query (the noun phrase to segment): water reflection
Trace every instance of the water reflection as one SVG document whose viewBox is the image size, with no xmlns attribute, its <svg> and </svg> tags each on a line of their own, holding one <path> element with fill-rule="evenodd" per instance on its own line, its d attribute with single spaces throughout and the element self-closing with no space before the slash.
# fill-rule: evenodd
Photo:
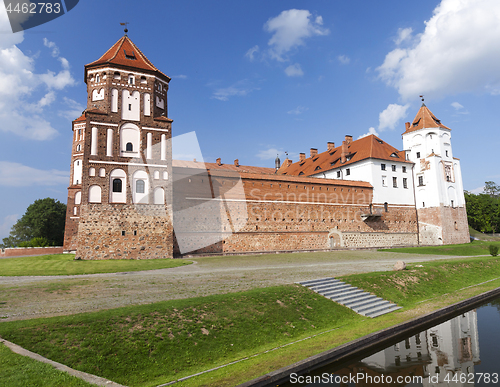
<svg viewBox="0 0 500 387">
<path fill-rule="evenodd" d="M 367 387 L 387 385 L 394 386 L 421 386 L 425 387 L 438 386 L 474 386 L 474 376 L 475 368 L 480 362 L 477 310 L 472 310 L 448 321 L 412 336 L 348 366 L 340 369 L 333 369 L 327 366 L 301 378 L 297 376 L 290 375 L 290 382 L 286 386 L 296 385 L 307 386 L 346 386 Z"/>
</svg>

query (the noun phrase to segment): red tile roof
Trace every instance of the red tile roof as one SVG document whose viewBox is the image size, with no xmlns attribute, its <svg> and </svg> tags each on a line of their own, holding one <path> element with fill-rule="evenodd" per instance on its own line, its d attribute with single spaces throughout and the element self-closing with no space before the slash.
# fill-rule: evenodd
<svg viewBox="0 0 500 387">
<path fill-rule="evenodd" d="M 81 116 L 78 118 L 73 121 L 75 122 L 84 121 L 86 120 L 86 116 L 84 111 Z"/>
<path fill-rule="evenodd" d="M 205 163 L 192 161 L 176 160 L 172 160 L 172 167 L 199 168 L 204 168 L 209 171 L 210 174 L 216 176 L 225 176 L 234 177 L 233 171 L 241 172 L 241 177 L 245 179 L 254 179 L 275 181 L 301 183 L 314 183 L 326 185 L 343 186 L 355 187 L 372 188 L 371 184 L 367 182 L 357 181 L 327 179 L 321 178 L 292 176 L 275 174 L 275 170 L 272 168 L 245 166 L 238 166 L 227 164 Z"/>
<path fill-rule="evenodd" d="M 342 167 L 367 159 L 371 158 L 383 160 L 411 163 L 410 161 L 405 160 L 405 153 L 400 151 L 383 141 L 375 135 L 370 135 L 354 141 L 348 144 L 344 141 L 346 161 L 342 164 L 341 158 L 344 146 L 340 146 L 308 158 L 303 161 L 290 164 L 287 168 L 287 163 L 283 163 L 282 167 L 278 170 L 278 174 L 295 175 L 302 175 L 309 176 L 330 170 L 342 166 Z"/>
<path fill-rule="evenodd" d="M 216 163 L 205 163 L 196 161 L 174 160 L 173 159 L 172 164 L 175 167 L 198 168 L 204 168 L 208 170 L 225 170 L 241 172 L 249 173 L 262 174 L 275 174 L 275 169 L 273 168 L 260 167 L 250 166 L 244 166 L 242 165 L 236 166 L 233 164 L 222 164 L 220 165 Z"/>
<path fill-rule="evenodd" d="M 450 129 L 442 124 L 427 107 L 424 103 L 422 105 L 410 126 L 406 128 L 404 133 L 408 133 L 414 131 L 425 128 L 436 128 L 438 127 L 446 129 Z"/>
<path fill-rule="evenodd" d="M 172 79 L 156 68 L 139 49 L 126 35 L 119 40 L 103 55 L 97 60 L 85 66 L 85 80 L 87 77 L 87 69 L 101 65 L 110 64 L 145 70 L 151 73 L 156 73 L 168 82 Z"/>
</svg>

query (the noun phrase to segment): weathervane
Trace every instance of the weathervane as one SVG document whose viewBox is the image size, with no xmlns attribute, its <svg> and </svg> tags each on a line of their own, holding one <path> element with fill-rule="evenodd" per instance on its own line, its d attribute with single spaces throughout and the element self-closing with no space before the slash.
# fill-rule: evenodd
<svg viewBox="0 0 500 387">
<path fill-rule="evenodd" d="M 125 35 L 127 35 L 128 31 L 127 24 L 128 26 L 129 22 L 123 22 L 125 23 L 120 23 L 120 25 L 125 26 L 124 33 L 125 31 Z"/>
<path fill-rule="evenodd" d="M 418 96 L 422 99 L 422 102 L 424 102 L 424 96 L 422 95 Z"/>
</svg>

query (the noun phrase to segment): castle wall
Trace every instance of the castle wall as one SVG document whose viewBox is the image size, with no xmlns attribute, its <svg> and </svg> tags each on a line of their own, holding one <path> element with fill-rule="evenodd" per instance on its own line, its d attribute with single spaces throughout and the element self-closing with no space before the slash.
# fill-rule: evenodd
<svg viewBox="0 0 500 387">
<path fill-rule="evenodd" d="M 419 228 L 420 244 L 425 245 L 459 244 L 464 243 L 470 243 L 470 238 L 466 211 L 465 207 L 451 207 L 441 205 L 440 207 L 424 208 L 418 209 Z"/>
<path fill-rule="evenodd" d="M 165 205 L 138 205 L 116 204 L 82 204 L 81 209 L 81 215 L 78 229 L 76 258 L 87 259 L 139 259 L 172 258 L 172 250 L 173 242 L 171 222 Z"/>
<path fill-rule="evenodd" d="M 200 181 L 209 177 L 211 190 L 210 197 L 196 181 L 197 176 L 191 175 L 189 181 L 176 178 L 176 183 L 185 184 L 183 189 L 174 187 L 174 220 L 176 237 L 184 240 L 191 248 L 197 245 L 204 246 L 188 254 L 253 252 L 264 251 L 310 250 L 365 247 L 388 247 L 418 244 L 415 206 L 387 206 L 387 212 L 383 206 L 371 206 L 372 188 L 367 183 L 359 182 L 249 174 L 243 173 L 239 176 L 224 176 L 219 172 L 211 172 L 207 175 L 199 176 Z M 220 200 L 208 212 L 215 214 L 213 222 L 203 216 L 202 206 L 207 200 L 219 196 L 224 197 L 224 201 Z M 213 187 L 237 187 L 240 177 L 242 189 L 222 192 Z M 365 220 L 362 216 L 371 212 L 378 214 Z M 182 218 L 176 220 L 176 212 L 182 208 Z M 175 245 L 173 254 L 180 254 L 179 246 Z M 224 240 L 213 243 L 209 241 L 218 238 Z M 174 170 L 174 176 L 183 172 Z M 177 224 L 187 226 L 180 229 Z M 190 184 L 196 192 L 190 191 Z"/>
</svg>

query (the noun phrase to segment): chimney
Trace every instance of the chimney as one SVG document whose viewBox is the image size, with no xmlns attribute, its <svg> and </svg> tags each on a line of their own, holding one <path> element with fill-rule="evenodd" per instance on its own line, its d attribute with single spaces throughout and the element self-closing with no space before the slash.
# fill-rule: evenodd
<svg viewBox="0 0 500 387">
<path fill-rule="evenodd" d="M 345 138 L 345 143 L 346 141 L 347 145 L 351 145 L 350 144 L 352 141 L 353 137 L 350 135 L 346 135 Z"/>
<path fill-rule="evenodd" d="M 306 153 L 300 153 L 299 156 L 299 161 L 302 162 L 306 159 L 305 154 Z"/>
<path fill-rule="evenodd" d="M 327 142 L 327 150 L 330 151 L 334 149 L 335 147 L 335 143 L 333 142 Z"/>
<path fill-rule="evenodd" d="M 411 125 L 410 122 L 406 122 L 405 125 L 405 131 L 408 131 L 409 130 Z"/>
<path fill-rule="evenodd" d="M 311 158 L 315 157 L 318 153 L 318 150 L 315 148 L 310 148 L 310 156 Z"/>
<path fill-rule="evenodd" d="M 237 167 L 241 166 L 239 164 L 239 159 L 235 159 L 234 161 L 234 165 Z"/>
<path fill-rule="evenodd" d="M 220 166 L 221 164 L 222 166 L 221 159 L 222 158 L 217 158 L 216 160 L 216 164 Z"/>
<path fill-rule="evenodd" d="M 290 166 L 293 162 L 292 160 L 288 159 L 287 158 L 284 162 L 284 165 L 286 168 Z"/>
<path fill-rule="evenodd" d="M 346 162 L 346 157 L 348 153 L 348 145 L 347 140 L 342 142 L 341 162 L 342 164 Z M 347 139 L 347 136 L 346 137 Z"/>
</svg>

